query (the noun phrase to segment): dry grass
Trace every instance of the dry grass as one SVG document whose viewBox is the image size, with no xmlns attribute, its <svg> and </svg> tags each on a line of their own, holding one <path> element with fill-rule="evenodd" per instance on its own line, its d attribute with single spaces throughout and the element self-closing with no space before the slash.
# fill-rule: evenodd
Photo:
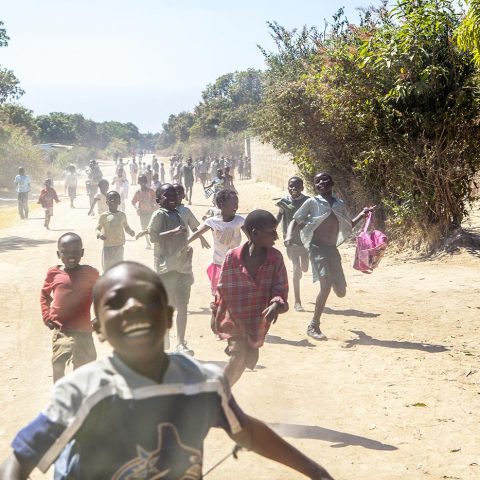
<svg viewBox="0 0 480 480">
<path fill-rule="evenodd" d="M 5 207 L 0 208 L 0 229 L 2 229 L 10 227 L 16 223 L 20 221 L 18 210 L 17 206 Z M 32 212 L 41 207 L 35 204 L 29 204 L 29 210 Z"/>
</svg>

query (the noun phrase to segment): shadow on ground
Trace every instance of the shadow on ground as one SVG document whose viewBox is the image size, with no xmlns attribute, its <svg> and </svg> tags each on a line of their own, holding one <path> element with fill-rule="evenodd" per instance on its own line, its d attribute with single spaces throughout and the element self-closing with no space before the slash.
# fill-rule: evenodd
<svg viewBox="0 0 480 480">
<path fill-rule="evenodd" d="M 273 335 L 267 335 L 265 341 L 267 343 L 276 344 L 280 344 L 293 346 L 304 347 L 314 347 L 317 346 L 311 343 L 306 339 L 298 340 L 291 340 L 285 339 L 281 337 Z"/>
<path fill-rule="evenodd" d="M 16 236 L 8 236 L 0 239 L 0 252 L 5 252 L 13 250 L 22 250 L 31 247 L 35 247 L 40 245 L 52 243 L 56 243 L 56 240 L 39 240 Z"/>
<path fill-rule="evenodd" d="M 327 441 L 333 443 L 332 448 L 340 448 L 348 446 L 361 446 L 368 449 L 389 451 L 393 451 L 398 449 L 397 447 L 364 437 L 316 426 L 294 424 L 272 423 L 267 424 L 278 434 L 285 437 L 304 439 L 313 439 Z"/>
<path fill-rule="evenodd" d="M 211 309 L 206 307 L 201 307 L 200 310 L 190 311 L 189 309 L 188 314 L 189 315 L 211 315 L 212 313 Z"/>
<path fill-rule="evenodd" d="M 363 318 L 374 318 L 380 316 L 380 314 L 368 312 L 366 312 L 354 309 L 336 310 L 326 307 L 324 308 L 324 313 L 335 315 L 350 316 L 358 317 Z"/>
<path fill-rule="evenodd" d="M 448 351 L 449 349 L 443 345 L 439 345 L 422 343 L 405 341 L 383 340 L 376 339 L 366 334 L 362 331 L 351 330 L 352 333 L 356 334 L 358 338 L 346 341 L 342 348 L 351 348 L 358 345 L 376 346 L 383 347 L 401 349 L 405 349 L 418 350 L 430 353 L 436 353 Z"/>
</svg>

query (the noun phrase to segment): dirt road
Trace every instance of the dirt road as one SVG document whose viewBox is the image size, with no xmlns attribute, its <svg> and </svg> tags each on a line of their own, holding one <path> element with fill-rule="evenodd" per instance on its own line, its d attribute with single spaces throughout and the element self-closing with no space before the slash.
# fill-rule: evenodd
<svg viewBox="0 0 480 480">
<path fill-rule="evenodd" d="M 305 313 L 288 312 L 274 325 L 262 351 L 257 369 L 244 375 L 233 390 L 238 402 L 247 412 L 268 422 L 296 446 L 325 465 L 337 479 L 480 479 L 480 294 L 480 256 L 468 252 L 429 261 L 408 260 L 402 256 L 388 256 L 373 275 L 367 276 L 352 270 L 353 246 L 341 246 L 349 292 L 343 300 L 331 296 L 323 321 L 323 329 L 330 340 L 314 344 L 304 333 L 311 317 L 317 288 L 308 273 L 302 282 Z M 0 381 L 2 408 L 0 431 L 0 458 L 9 453 L 9 443 L 18 429 L 35 416 L 46 402 L 51 385 L 50 334 L 40 320 L 39 293 L 47 268 L 56 262 L 56 240 L 60 234 L 72 230 L 82 235 L 85 246 L 84 262 L 99 267 L 101 244 L 93 235 L 97 219 L 87 216 L 87 197 L 77 198 L 78 208 L 71 210 L 65 197 L 55 209 L 50 231 L 45 231 L 40 217 L 18 222 L 0 233 Z M 209 328 L 209 285 L 205 271 L 212 254 L 196 243 L 194 247 L 195 281 L 192 292 L 187 336 L 196 358 L 225 364 L 224 344 L 215 340 Z M 248 452 L 241 452 L 238 461 L 231 458 L 205 478 L 209 480 L 240 479 L 295 479 L 301 476 Z M 273 199 L 282 193 L 277 188 L 252 181 L 238 182 L 241 214 L 260 207 L 275 211 Z M 234 447 L 222 431 L 212 431 L 205 445 L 205 472 Z M 152 265 L 153 252 L 141 241 L 127 240 L 125 257 Z M 199 219 L 208 206 L 197 183 L 194 188 L 193 210 Z M 130 204 L 126 212 L 131 226 L 138 231 L 140 222 Z M 35 472 L 32 479 L 52 478 Z M 106 345 L 98 345 L 102 354 L 109 353 Z"/>
</svg>

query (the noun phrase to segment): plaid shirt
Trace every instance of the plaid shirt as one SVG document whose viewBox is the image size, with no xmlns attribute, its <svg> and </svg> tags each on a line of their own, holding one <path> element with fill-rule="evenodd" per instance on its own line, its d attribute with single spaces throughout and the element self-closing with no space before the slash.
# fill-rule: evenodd
<svg viewBox="0 0 480 480">
<path fill-rule="evenodd" d="M 223 264 L 217 288 L 216 305 L 216 312 L 214 325 L 215 331 L 222 339 L 235 338 L 246 339 L 251 347 L 257 348 L 262 346 L 270 325 L 263 317 L 262 311 L 275 301 L 279 303 L 279 314 L 288 311 L 288 278 L 282 255 L 278 250 L 270 247 L 267 251 L 266 261 L 259 267 L 255 280 L 250 276 L 243 262 L 242 255 L 244 249 L 248 248 L 248 243 L 245 244 L 229 251 L 226 256 Z"/>
</svg>

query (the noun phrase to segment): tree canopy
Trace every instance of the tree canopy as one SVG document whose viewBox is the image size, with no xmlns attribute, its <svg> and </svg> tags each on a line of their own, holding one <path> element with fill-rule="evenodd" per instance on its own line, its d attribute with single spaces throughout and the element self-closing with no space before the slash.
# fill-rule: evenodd
<svg viewBox="0 0 480 480">
<path fill-rule="evenodd" d="M 267 64 L 265 98 L 256 121 L 256 129 L 263 140 L 269 141 L 282 151 L 292 153 L 295 161 L 307 176 L 319 169 L 328 169 L 334 174 L 341 194 L 354 205 L 372 202 L 381 204 L 390 227 L 413 234 L 405 237 L 424 241 L 429 245 L 436 245 L 440 238 L 459 226 L 474 195 L 474 177 L 480 166 L 479 134 L 480 92 L 472 55 L 459 50 L 454 35 L 460 21 L 451 0 L 398 0 L 393 8 L 387 8 L 386 2 L 378 8 L 364 10 L 358 25 L 351 24 L 340 10 L 325 32 L 314 28 L 289 31 L 275 23 L 270 25 L 271 33 L 277 45 L 277 52 L 264 52 Z"/>
</svg>

